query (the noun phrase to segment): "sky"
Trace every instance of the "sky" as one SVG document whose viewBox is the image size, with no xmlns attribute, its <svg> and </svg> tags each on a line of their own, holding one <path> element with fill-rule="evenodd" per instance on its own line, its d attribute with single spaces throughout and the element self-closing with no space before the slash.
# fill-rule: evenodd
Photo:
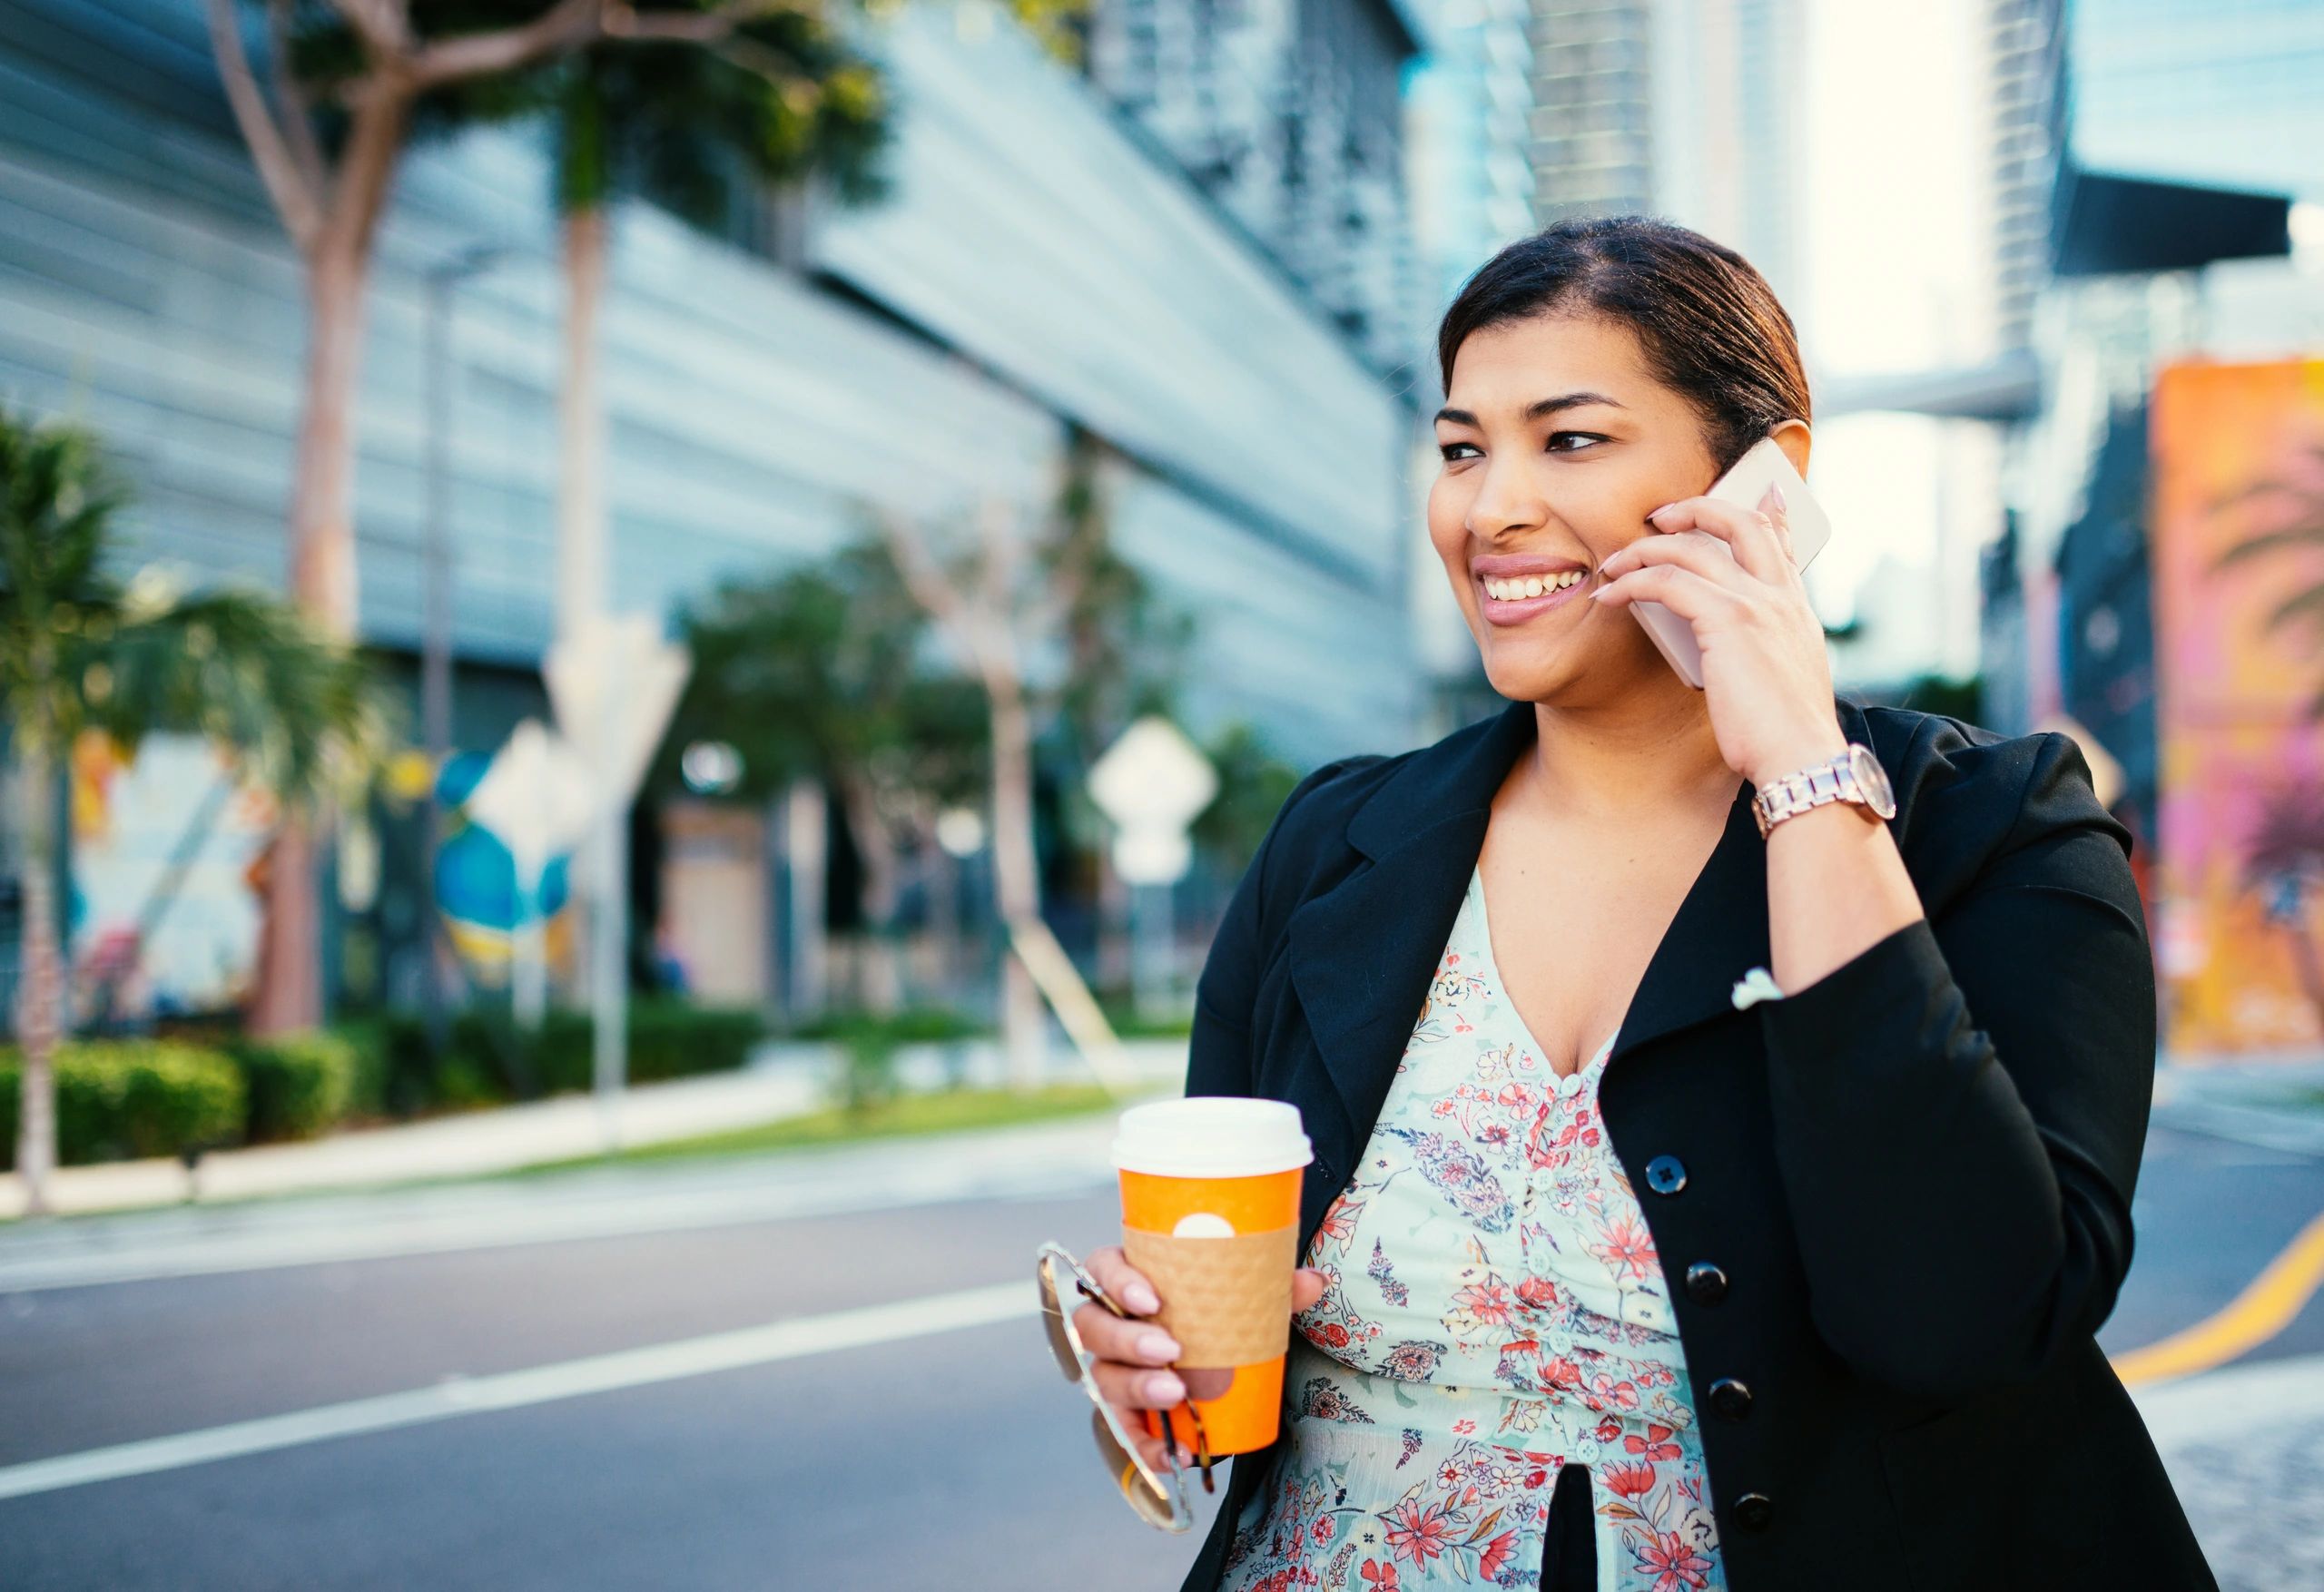
<svg viewBox="0 0 2324 1592">
<path fill-rule="evenodd" d="M 1991 353 L 1988 222 L 1984 213 L 1983 8 L 1973 0 L 1808 0 L 1802 339 L 1813 380 L 1823 377 L 1975 362 Z M 1965 673 L 1975 667 L 1975 551 L 1998 527 L 1994 441 L 1979 426 L 1898 416 L 1834 417 L 1817 425 L 1808 483 L 1835 518 L 1835 537 L 1811 575 L 1811 587 L 1828 621 L 1845 618 L 1862 602 L 1866 643 L 1841 656 L 1844 671 L 1885 676 L 1925 667 Z"/>
</svg>

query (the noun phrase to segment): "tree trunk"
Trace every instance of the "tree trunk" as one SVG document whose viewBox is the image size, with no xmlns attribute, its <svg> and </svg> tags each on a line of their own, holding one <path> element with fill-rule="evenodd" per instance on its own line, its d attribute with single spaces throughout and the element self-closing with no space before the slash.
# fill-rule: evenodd
<svg viewBox="0 0 2324 1592">
<path fill-rule="evenodd" d="M 559 642 L 576 643 L 608 612 L 608 538 L 603 487 L 604 419 L 597 363 L 598 330 L 606 262 L 607 217 L 602 205 L 568 208 L 562 219 L 563 265 L 566 280 L 564 361 L 559 396 L 560 445 L 556 489 L 557 521 L 555 631 Z M 599 970 L 613 964 L 596 949 L 604 938 L 625 938 L 626 880 L 614 878 L 625 815 L 610 805 L 594 820 L 582 849 L 586 888 L 574 911 L 571 950 L 574 988 L 595 1002 L 601 999 Z M 600 724 L 594 738 L 603 758 L 612 756 L 611 738 Z"/>
<path fill-rule="evenodd" d="M 2309 891 L 2303 886 L 2296 888 L 2293 912 L 2284 925 L 2290 939 L 2296 976 L 2321 1028 L 2324 1028 L 2324 957 L 2320 957 L 2317 940 L 2309 923 Z"/>
<path fill-rule="evenodd" d="M 46 756 L 31 752 L 20 756 L 16 773 L 22 831 L 20 893 L 22 923 L 16 1029 L 21 1051 L 21 1093 L 16 1166 L 25 1185 L 26 1215 L 48 1214 L 48 1183 L 57 1157 L 53 1059 L 62 1024 L 62 978 L 52 879 L 53 865 L 54 771 Z"/>
<path fill-rule="evenodd" d="M 1133 954 L 1133 890 L 1115 868 L 1109 840 L 1100 842 L 1096 852 L 1099 935 L 1097 979 L 1101 988 L 1110 990 L 1127 989 L 1133 981 L 1135 964 Z"/>
<path fill-rule="evenodd" d="M 882 820 L 869 787 L 857 781 L 842 781 L 842 809 L 854 843 L 865 871 L 859 899 L 865 927 L 864 942 L 859 960 L 859 993 L 866 1008 L 878 1017 L 891 1017 L 902 1008 L 904 986 L 901 952 L 896 935 L 896 920 L 901 891 L 901 856 L 887 823 Z"/>
<path fill-rule="evenodd" d="M 565 349 L 560 394 L 560 452 L 557 493 L 556 596 L 556 630 L 560 639 L 569 637 L 606 611 L 609 594 L 606 522 L 603 489 L 604 418 L 597 373 L 598 323 L 606 270 L 608 220 L 602 206 L 570 209 L 563 218 L 563 261 L 566 277 Z"/>
<path fill-rule="evenodd" d="M 991 711 L 994 815 L 992 846 L 996 900 L 1004 924 L 1029 923 L 1041 917 L 1033 807 L 1032 731 L 1019 681 L 988 679 Z M 1011 1085 L 1022 1090 L 1039 1086 L 1046 1068 L 1046 1017 L 1039 989 L 1017 956 L 1003 958 L 1002 1037 Z"/>
<path fill-rule="evenodd" d="M 290 520 L 290 578 L 292 595 L 303 611 L 336 636 L 352 638 L 358 630 L 359 595 L 352 509 L 357 456 L 355 419 L 371 247 L 408 126 L 409 101 L 385 93 L 367 100 L 355 114 L 340 166 L 329 221 L 307 259 L 308 348 Z M 271 849 L 256 979 L 248 1021 L 252 1033 L 268 1035 L 314 1027 L 322 1018 L 320 910 L 316 880 L 320 820 L 288 811 Z"/>
</svg>

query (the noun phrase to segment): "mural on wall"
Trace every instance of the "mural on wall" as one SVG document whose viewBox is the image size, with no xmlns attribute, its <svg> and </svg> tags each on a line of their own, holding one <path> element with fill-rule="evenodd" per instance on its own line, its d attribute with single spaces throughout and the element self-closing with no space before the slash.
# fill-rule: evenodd
<svg viewBox="0 0 2324 1592">
<path fill-rule="evenodd" d="M 2157 951 L 2164 994 L 2165 1045 L 2184 1058 L 2249 1058 L 2309 1051 L 2324 1042 L 2324 359 L 2260 365 L 2181 365 L 2158 375 L 2152 408 L 2152 545 L 2161 750 Z"/>
<path fill-rule="evenodd" d="M 216 1012 L 242 1001 L 254 971 L 261 911 L 251 873 L 276 820 L 277 807 L 263 791 L 238 783 L 226 760 L 203 738 L 178 735 L 149 736 L 130 762 L 108 738 L 92 732 L 80 738 L 71 760 L 72 882 L 70 938 L 77 1019 Z"/>
</svg>

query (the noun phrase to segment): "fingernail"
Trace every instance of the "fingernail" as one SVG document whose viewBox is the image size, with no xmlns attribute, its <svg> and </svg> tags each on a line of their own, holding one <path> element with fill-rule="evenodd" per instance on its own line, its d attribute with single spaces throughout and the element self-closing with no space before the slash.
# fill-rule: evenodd
<svg viewBox="0 0 2324 1592">
<path fill-rule="evenodd" d="M 1671 505 L 1667 504 L 1650 512 L 1647 517 L 1649 522 L 1659 523 L 1659 516 L 1669 510 Z"/>
<path fill-rule="evenodd" d="M 1779 484 L 1771 482 L 1768 489 L 1768 496 L 1772 498 L 1774 506 L 1779 512 L 1787 507 L 1787 498 Z"/>
<path fill-rule="evenodd" d="M 1159 1301 L 1151 1287 L 1142 1282 L 1129 1284 L 1124 1291 L 1125 1302 L 1133 1312 L 1139 1313 L 1150 1313 L 1159 1309 Z"/>
<path fill-rule="evenodd" d="M 1149 1378 L 1145 1386 L 1145 1393 L 1149 1404 L 1157 1407 L 1174 1406 L 1186 1399 L 1185 1386 L 1177 1376 L 1165 1373 Z"/>
<path fill-rule="evenodd" d="M 1180 1346 L 1166 1333 L 1150 1332 L 1141 1337 L 1137 1344 L 1138 1353 L 1148 1361 L 1157 1364 L 1167 1364 L 1174 1361 L 1181 1353 Z"/>
</svg>

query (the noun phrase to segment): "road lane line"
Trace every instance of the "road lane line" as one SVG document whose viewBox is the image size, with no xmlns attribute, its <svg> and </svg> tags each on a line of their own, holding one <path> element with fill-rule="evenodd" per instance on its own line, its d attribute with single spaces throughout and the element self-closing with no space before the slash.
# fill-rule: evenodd
<svg viewBox="0 0 2324 1592">
<path fill-rule="evenodd" d="M 2226 1307 L 2207 1319 L 2156 1342 L 2113 1359 L 2115 1372 L 2127 1386 L 2188 1376 L 2237 1358 L 2278 1334 L 2294 1321 L 2324 1281 L 2324 1214 L 2319 1214 Z"/>
<path fill-rule="evenodd" d="M 347 1437 L 381 1432 L 466 1416 L 505 1410 L 990 1324 L 1033 1315 L 1039 1307 L 1030 1278 L 885 1304 L 851 1309 L 502 1373 L 474 1378 L 0 1468 L 0 1500 L 139 1476 Z"/>
</svg>

